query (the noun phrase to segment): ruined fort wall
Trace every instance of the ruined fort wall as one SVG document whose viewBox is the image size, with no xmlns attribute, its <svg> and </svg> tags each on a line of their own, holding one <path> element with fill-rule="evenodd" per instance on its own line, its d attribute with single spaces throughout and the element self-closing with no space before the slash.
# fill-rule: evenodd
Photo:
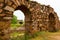
<svg viewBox="0 0 60 40">
<path fill-rule="evenodd" d="M 54 9 L 48 5 L 49 6 L 42 5 L 34 1 L 22 0 L 0 0 L 0 31 L 1 29 L 0 33 L 1 31 L 0 38 L 1 36 L 3 40 L 6 40 L 4 39 L 9 40 L 6 38 L 4 38 L 6 35 L 7 38 L 7 35 L 5 33 L 5 31 L 3 31 L 4 29 L 7 30 L 10 26 L 11 20 L 13 16 L 13 13 L 18 6 L 24 5 L 25 6 L 21 9 L 24 13 L 24 14 L 28 13 L 26 16 L 25 14 L 26 18 L 26 22 L 25 20 L 26 24 L 25 23 L 26 30 L 28 26 L 28 30 L 25 31 L 29 31 L 27 32 L 33 34 L 37 31 L 41 31 L 52 30 L 48 28 L 50 27 L 49 24 L 51 24 L 49 21 L 53 22 L 49 19 L 49 15 L 51 14 L 55 16 L 53 16 L 54 20 L 53 19 L 54 23 L 53 23 L 51 28 L 55 27 L 54 28 L 54 30 L 53 31 L 58 29 L 59 27 L 58 28 L 59 22 L 58 24 L 59 20 L 56 12 L 54 12 Z M 23 8 L 26 7 L 28 10 L 29 8 L 30 13 L 26 12 L 25 11 Z M 2 35 L 2 30 L 4 35 L 2 37 L 1 33 Z M 29 18 L 28 18 L 28 14 L 29 14 Z M 27 21 L 27 19 L 29 19 L 31 20 L 29 20 Z M 51 15 L 50 17 L 52 18 Z M 53 25 L 54 24 L 56 25 Z M 8 36 L 8 37 L 9 37 L 10 36 Z"/>
</svg>

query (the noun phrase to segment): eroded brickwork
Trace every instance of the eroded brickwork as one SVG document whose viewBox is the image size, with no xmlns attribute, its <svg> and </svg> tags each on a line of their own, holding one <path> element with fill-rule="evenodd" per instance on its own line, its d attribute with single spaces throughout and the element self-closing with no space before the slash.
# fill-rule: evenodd
<svg viewBox="0 0 60 40">
<path fill-rule="evenodd" d="M 10 27 L 10 23 L 13 16 L 13 13 L 15 10 L 19 9 L 23 11 L 26 17 L 25 17 L 25 27 L 26 27 L 26 30 L 27 32 L 32 34 L 35 33 L 36 31 L 46 31 L 47 29 L 48 31 L 55 31 L 58 30 L 59 27 L 58 27 L 58 22 L 59 22 L 59 20 L 57 15 L 56 12 L 54 12 L 54 9 L 52 8 L 49 5 L 48 6 L 42 5 L 34 1 L 29 1 L 29 0 L 0 0 L 0 36 L 2 38 L 2 40 L 8 40 L 9 38 L 6 38 L 6 37 L 9 37 L 9 35 L 7 36 L 7 34 L 5 34 L 5 29 L 7 31 L 8 28 Z M 4 35 L 2 36 L 2 30 Z M 7 32 L 6 33 L 7 33 Z M 6 37 L 5 36 L 6 36 Z"/>
</svg>

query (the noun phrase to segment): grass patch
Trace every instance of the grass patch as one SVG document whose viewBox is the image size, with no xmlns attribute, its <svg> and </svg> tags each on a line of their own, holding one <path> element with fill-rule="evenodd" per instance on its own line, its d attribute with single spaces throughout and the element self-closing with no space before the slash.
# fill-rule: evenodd
<svg viewBox="0 0 60 40">
<path fill-rule="evenodd" d="M 25 37 L 23 36 L 20 36 L 16 37 L 10 39 L 12 40 L 25 40 Z"/>
<path fill-rule="evenodd" d="M 14 29 L 22 26 L 22 24 L 11 24 L 11 28 L 13 28 Z"/>
<path fill-rule="evenodd" d="M 55 40 L 52 38 L 50 38 L 50 36 L 54 36 L 54 38 L 57 34 L 59 36 L 60 35 L 60 31 L 58 32 L 49 32 L 41 31 L 36 33 L 32 35 L 30 35 L 26 34 L 22 36 L 13 37 L 12 40 Z M 16 36 L 17 33 L 12 34 L 15 36 Z"/>
<path fill-rule="evenodd" d="M 41 31 L 39 32 L 37 32 L 32 35 L 25 34 L 25 40 L 48 40 L 48 37 L 45 36 L 49 35 L 49 32 Z"/>
<path fill-rule="evenodd" d="M 31 40 L 48 40 L 48 38 L 49 32 L 42 31 L 40 32 L 36 32 L 38 33 L 34 34 L 34 38 L 30 39 Z"/>
<path fill-rule="evenodd" d="M 24 40 L 25 38 L 25 36 L 23 32 L 19 33 L 21 32 L 13 32 L 15 33 L 11 33 L 10 36 L 11 40 Z"/>
</svg>

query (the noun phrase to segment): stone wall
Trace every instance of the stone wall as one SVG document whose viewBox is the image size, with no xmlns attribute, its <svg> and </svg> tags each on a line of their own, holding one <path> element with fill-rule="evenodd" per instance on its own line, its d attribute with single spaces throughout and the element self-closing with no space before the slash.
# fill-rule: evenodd
<svg viewBox="0 0 60 40">
<path fill-rule="evenodd" d="M 4 38 L 5 36 L 7 37 L 7 35 L 5 34 L 5 31 L 2 30 L 7 30 L 10 27 L 10 23 L 13 16 L 13 12 L 18 9 L 20 9 L 21 11 L 23 11 L 26 17 L 25 17 L 25 27 L 26 27 L 26 30 L 28 33 L 30 33 L 30 34 L 34 34 L 35 32 L 37 32 L 37 31 L 45 31 L 48 30 L 48 31 L 57 31 L 59 27 L 58 26 L 59 19 L 56 12 L 54 12 L 54 9 L 52 8 L 49 5 L 48 6 L 42 5 L 34 1 L 28 1 L 28 0 L 0 0 L 0 32 L 1 32 L 0 36 L 2 37 L 2 40 L 8 40 L 9 38 Z M 2 35 L 2 31 L 3 31 L 3 33 L 5 35 L 1 36 Z M 9 34 L 8 37 L 9 37 Z M 51 23 L 53 23 L 51 24 Z M 50 25 L 52 25 L 50 26 Z M 53 15 L 53 16 L 52 16 Z M 28 19 L 28 20 L 27 20 Z"/>
</svg>

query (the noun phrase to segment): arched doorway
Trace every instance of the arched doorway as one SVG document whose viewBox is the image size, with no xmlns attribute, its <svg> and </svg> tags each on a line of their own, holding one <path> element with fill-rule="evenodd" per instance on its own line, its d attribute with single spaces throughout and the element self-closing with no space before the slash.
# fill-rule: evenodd
<svg viewBox="0 0 60 40">
<path fill-rule="evenodd" d="M 24 13 L 25 17 L 24 22 L 25 20 L 25 25 L 24 26 L 28 33 L 29 32 L 30 32 L 29 28 L 31 25 L 31 13 L 28 8 L 23 5 L 19 6 L 14 10 L 20 10 Z"/>
<path fill-rule="evenodd" d="M 48 28 L 50 32 L 52 32 L 56 30 L 55 27 L 55 18 L 53 14 L 51 12 L 49 15 L 49 27 Z"/>
</svg>

